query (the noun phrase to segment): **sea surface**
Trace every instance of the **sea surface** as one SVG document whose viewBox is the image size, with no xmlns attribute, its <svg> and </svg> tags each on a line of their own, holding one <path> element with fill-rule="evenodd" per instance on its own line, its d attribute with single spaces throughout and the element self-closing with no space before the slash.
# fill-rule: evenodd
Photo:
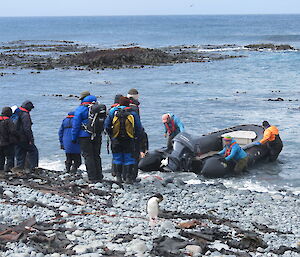
<svg viewBox="0 0 300 257">
<path fill-rule="evenodd" d="M 285 189 L 300 193 L 300 139 L 299 135 L 300 105 L 300 51 L 244 51 L 240 46 L 255 43 L 289 44 L 300 49 L 300 15 L 258 15 L 236 16 L 137 16 L 107 17 L 66 17 L 0 18 L 0 43 L 21 40 L 70 40 L 78 43 L 106 47 L 118 47 L 133 43 L 143 47 L 159 47 L 179 45 L 198 45 L 200 51 L 205 44 L 215 45 L 236 44 L 238 50 L 234 52 L 223 50 L 229 54 L 242 54 L 248 57 L 201 63 L 193 63 L 148 67 L 141 69 L 129 69 L 94 71 L 62 70 L 56 69 L 34 74 L 24 69 L 0 70 L 0 72 L 15 72 L 17 75 L 7 75 L 0 77 L 1 99 L 1 106 L 19 105 L 26 99 L 32 100 L 36 108 L 32 111 L 33 127 L 37 146 L 40 152 L 40 167 L 52 169 L 62 169 L 64 165 L 64 152 L 60 150 L 57 133 L 62 120 L 69 111 L 74 110 L 79 103 L 77 99 L 68 99 L 51 96 L 52 94 L 77 95 L 82 91 L 89 90 L 99 97 L 100 102 L 108 105 L 112 104 L 115 94 L 120 93 L 126 94 L 129 88 L 137 88 L 140 93 L 142 122 L 149 136 L 151 150 L 164 146 L 163 129 L 160 117 L 164 112 L 173 112 L 183 121 L 188 132 L 198 135 L 240 124 L 254 123 L 259 124 L 265 119 L 278 127 L 284 144 L 284 148 L 279 158 L 280 162 L 271 164 L 262 164 L 252 169 L 250 173 L 238 178 L 221 179 L 226 185 L 238 188 L 250 188 L 260 191 Z M 105 137 L 103 137 L 102 153 L 104 170 L 110 167 L 111 155 L 107 154 Z M 278 97 L 287 100 L 282 102 L 266 101 Z"/>
</svg>

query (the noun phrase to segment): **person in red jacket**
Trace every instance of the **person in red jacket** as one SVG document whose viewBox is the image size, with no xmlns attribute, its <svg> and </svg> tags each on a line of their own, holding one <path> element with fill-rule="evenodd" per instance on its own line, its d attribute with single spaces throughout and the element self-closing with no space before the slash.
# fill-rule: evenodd
<svg viewBox="0 0 300 257">
<path fill-rule="evenodd" d="M 262 126 L 263 126 L 265 130 L 263 139 L 256 143 L 257 145 L 266 144 L 270 151 L 270 155 L 269 160 L 270 162 L 274 162 L 278 157 L 281 151 L 282 151 L 283 145 L 282 141 L 279 135 L 279 131 L 277 127 L 275 126 L 271 126 L 268 121 L 263 121 Z"/>
</svg>

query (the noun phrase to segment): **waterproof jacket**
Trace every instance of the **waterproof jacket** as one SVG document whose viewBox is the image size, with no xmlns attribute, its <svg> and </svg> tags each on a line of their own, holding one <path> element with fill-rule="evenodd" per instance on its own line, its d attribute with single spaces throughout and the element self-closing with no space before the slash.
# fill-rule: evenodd
<svg viewBox="0 0 300 257">
<path fill-rule="evenodd" d="M 111 136 L 112 132 L 112 122 L 115 115 L 115 113 L 118 109 L 119 108 L 123 109 L 129 107 L 123 106 L 119 106 L 112 108 L 109 112 L 109 114 L 105 120 L 104 124 L 104 128 L 109 135 Z M 133 116 L 134 118 L 134 131 L 135 137 L 139 137 L 141 136 L 143 132 L 143 128 L 138 114 L 130 108 L 129 111 Z"/>
<path fill-rule="evenodd" d="M 91 133 L 85 131 L 82 125 L 87 123 L 88 121 L 89 109 L 86 105 L 90 104 L 97 101 L 97 100 L 96 96 L 90 95 L 82 99 L 81 104 L 80 106 L 76 108 L 72 122 L 72 140 L 77 140 L 78 138 L 85 137 L 91 137 Z"/>
<path fill-rule="evenodd" d="M 32 129 L 32 124 L 33 124 L 31 119 L 30 112 L 25 108 L 27 107 L 20 107 L 14 112 L 17 112 L 19 117 L 17 124 L 17 129 L 19 133 L 20 137 L 20 141 L 23 142 L 30 143 L 34 144 L 34 139 Z"/>
<path fill-rule="evenodd" d="M 19 135 L 16 129 L 16 127 L 12 120 L 9 117 L 2 115 L 0 117 L 0 145 L 1 147 L 9 145 L 18 143 L 19 137 Z"/>
<path fill-rule="evenodd" d="M 271 126 L 266 129 L 265 128 L 264 135 L 264 136 L 262 140 L 260 140 L 261 145 L 262 144 L 266 144 L 265 143 L 274 141 L 279 134 L 279 132 L 278 128 L 274 126 Z"/>
<path fill-rule="evenodd" d="M 170 122 L 164 124 L 165 128 L 165 133 L 167 133 L 170 137 L 174 137 L 181 132 L 184 132 L 184 125 L 180 120 L 178 117 L 171 113 L 169 113 L 170 117 Z"/>
<path fill-rule="evenodd" d="M 232 140 L 231 144 L 228 146 L 226 145 L 223 150 L 219 152 L 220 155 L 225 156 L 226 161 L 233 160 L 237 161 L 246 157 L 247 157 L 247 153 L 237 144 L 235 140 Z M 229 154 L 230 155 L 226 156 L 225 155 L 227 150 L 228 150 Z"/>
<path fill-rule="evenodd" d="M 63 120 L 61 126 L 59 130 L 59 139 L 61 146 L 63 146 L 65 150 L 66 153 L 73 153 L 80 154 L 80 147 L 79 143 L 72 143 L 72 121 L 74 117 L 74 112 L 69 112 L 67 117 Z"/>
</svg>

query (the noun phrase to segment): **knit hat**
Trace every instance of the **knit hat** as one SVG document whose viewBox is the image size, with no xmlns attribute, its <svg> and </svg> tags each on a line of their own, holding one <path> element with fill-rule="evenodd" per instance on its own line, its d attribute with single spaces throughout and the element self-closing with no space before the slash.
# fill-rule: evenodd
<svg viewBox="0 0 300 257">
<path fill-rule="evenodd" d="M 166 113 L 168 114 L 163 114 L 162 117 L 162 121 L 163 123 L 167 123 L 169 121 L 170 115 L 171 114 Z"/>
<path fill-rule="evenodd" d="M 129 90 L 127 94 L 127 95 L 128 98 L 132 98 L 136 100 L 138 100 L 139 96 L 139 94 L 137 90 L 138 89 L 133 88 Z"/>
<path fill-rule="evenodd" d="M 121 96 L 119 100 L 119 102 L 120 106 L 124 106 L 129 107 L 130 103 L 130 99 L 126 97 L 122 96 Z"/>
<path fill-rule="evenodd" d="M 120 97 L 124 96 L 122 94 L 118 94 L 116 95 L 115 96 L 114 103 L 119 103 L 119 101 Z"/>
<path fill-rule="evenodd" d="M 233 138 L 230 136 L 225 136 L 224 139 L 226 141 L 232 141 Z"/>
<path fill-rule="evenodd" d="M 9 107 L 3 107 L 2 111 L 2 115 L 9 117 L 11 117 L 13 113 L 11 108 Z"/>
<path fill-rule="evenodd" d="M 25 110 L 31 111 L 34 107 L 33 103 L 31 101 L 27 100 L 23 102 L 21 106 L 21 107 L 27 109 Z"/>
<path fill-rule="evenodd" d="M 85 97 L 90 95 L 90 92 L 88 91 L 85 91 L 81 92 L 79 100 L 83 100 Z"/>
<path fill-rule="evenodd" d="M 270 125 L 268 121 L 264 121 L 263 120 L 262 125 L 264 128 L 270 127 Z"/>
</svg>

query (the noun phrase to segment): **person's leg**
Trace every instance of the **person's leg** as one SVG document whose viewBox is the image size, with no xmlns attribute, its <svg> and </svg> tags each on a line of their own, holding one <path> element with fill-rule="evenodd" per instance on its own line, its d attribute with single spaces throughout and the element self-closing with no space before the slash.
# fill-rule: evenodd
<svg viewBox="0 0 300 257">
<path fill-rule="evenodd" d="M 6 164 L 4 168 L 5 171 L 11 171 L 11 170 L 14 166 L 15 149 L 15 146 L 11 144 L 6 147 L 5 146 L 5 150 L 4 153 L 5 151 L 6 160 Z"/>
<path fill-rule="evenodd" d="M 279 155 L 282 150 L 283 146 L 282 148 L 282 143 L 268 143 L 268 147 L 270 151 L 269 161 L 272 162 L 276 161 Z"/>
<path fill-rule="evenodd" d="M 16 168 L 23 169 L 24 169 L 26 156 L 27 154 L 26 145 L 28 145 L 24 142 L 21 142 L 15 146 L 16 163 Z"/>
<path fill-rule="evenodd" d="M 119 141 L 115 139 L 111 141 L 111 147 L 113 158 L 112 162 L 113 164 L 114 173 L 116 174 L 116 180 L 121 183 L 123 182 L 122 177 L 123 163 L 124 163 L 121 145 Z"/>
<path fill-rule="evenodd" d="M 168 149 L 172 149 L 173 148 L 173 144 L 172 141 L 174 137 L 175 136 L 169 135 L 167 138 L 167 147 Z"/>
<path fill-rule="evenodd" d="M 0 147 L 0 170 L 4 170 L 5 160 L 5 158 L 4 147 Z"/>
<path fill-rule="evenodd" d="M 234 172 L 237 174 L 239 174 L 243 172 L 243 171 L 247 169 L 247 167 L 248 157 L 244 157 L 246 158 L 241 159 L 238 161 L 237 162 L 234 168 Z"/>
<path fill-rule="evenodd" d="M 30 169 L 34 169 L 34 168 L 38 167 L 39 157 L 39 155 L 37 147 L 33 144 L 27 144 L 26 149 L 28 154 L 29 166 Z"/>
<path fill-rule="evenodd" d="M 72 164 L 72 154 L 68 153 L 66 153 L 66 161 L 65 162 L 66 172 L 70 172 L 70 171 Z"/>
<path fill-rule="evenodd" d="M 128 141 L 127 140 L 123 142 L 124 161 L 124 172 L 125 182 L 129 184 L 130 184 L 133 182 L 133 178 L 135 170 L 136 159 L 134 157 L 134 143 L 136 143 L 132 140 Z"/>
<path fill-rule="evenodd" d="M 81 155 L 79 154 L 74 153 L 73 155 L 72 153 L 72 158 L 73 162 L 71 171 L 73 172 L 77 172 L 77 171 L 80 166 L 82 162 L 81 161 Z"/>
<path fill-rule="evenodd" d="M 83 156 L 85 161 L 85 164 L 88 175 L 89 180 L 100 180 L 100 179 L 97 173 L 97 169 L 95 166 L 94 155 L 94 151 L 92 143 L 90 139 L 91 138 L 80 138 L 79 140 L 82 153 Z"/>
<path fill-rule="evenodd" d="M 95 165 L 97 172 L 97 176 L 101 179 L 103 179 L 102 168 L 102 162 L 100 154 L 101 154 L 101 149 L 102 139 L 101 134 L 100 136 L 96 136 L 92 142 L 93 142 L 93 147 L 94 157 Z"/>
<path fill-rule="evenodd" d="M 140 159 L 141 143 L 141 138 L 140 140 L 139 138 L 134 140 L 134 155 L 133 157 L 135 158 L 135 162 L 134 167 L 132 174 L 132 180 L 135 181 L 136 181 L 138 174 L 138 164 Z"/>
</svg>

